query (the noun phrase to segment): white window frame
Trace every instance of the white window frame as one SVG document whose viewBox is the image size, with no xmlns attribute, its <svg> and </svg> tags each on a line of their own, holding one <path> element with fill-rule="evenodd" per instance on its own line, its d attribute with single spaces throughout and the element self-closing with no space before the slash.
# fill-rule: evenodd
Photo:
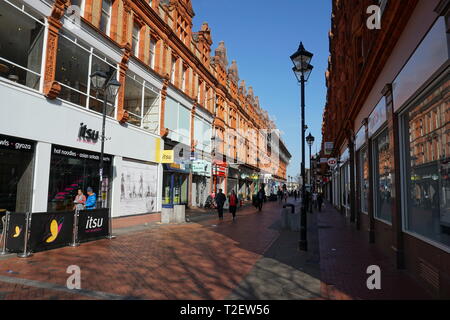
<svg viewBox="0 0 450 320">
<path fill-rule="evenodd" d="M 108 60 L 114 60 L 106 57 L 102 57 L 94 53 L 94 47 L 86 43 L 90 48 L 89 50 L 83 46 L 81 46 L 78 42 L 79 37 L 67 30 L 63 29 L 63 31 L 68 33 L 75 39 L 72 39 L 61 32 L 58 36 L 62 37 L 76 45 L 77 47 L 82 49 L 89 53 L 88 79 L 87 84 L 87 93 L 82 92 L 63 83 L 59 82 L 60 85 L 76 92 L 86 97 L 86 105 L 84 106 L 59 98 L 62 100 L 75 106 L 79 107 L 84 108 L 93 112 L 98 113 L 98 112 L 90 108 L 90 98 L 91 98 L 100 102 L 103 103 L 103 100 L 99 99 L 95 96 L 90 95 L 91 83 L 89 76 L 92 72 L 92 59 L 94 56 L 98 59 L 104 62 L 110 66 L 116 69 L 116 79 L 118 80 L 119 72 L 118 74 L 119 65 L 110 63 Z M 117 118 L 117 96 L 116 96 L 113 107 L 114 109 L 114 116 L 107 115 L 107 117 L 114 119 Z"/>
<path fill-rule="evenodd" d="M 104 31 L 109 37 L 110 35 L 111 18 L 112 12 L 112 7 L 113 5 L 112 0 L 102 0 L 101 17 L 102 19 L 103 15 L 106 15 L 108 17 L 106 26 L 106 30 Z M 103 2 L 106 1 L 109 3 L 109 9 L 107 10 L 104 9 Z M 82 0 L 83 2 L 84 5 L 84 0 Z"/>
<path fill-rule="evenodd" d="M 133 53 L 135 57 L 138 57 L 139 55 L 139 47 L 140 37 L 141 27 L 138 23 L 134 22 L 133 24 L 132 35 L 132 43 L 134 42 L 133 40 L 137 41 L 135 42 L 136 44 L 133 50 Z M 136 37 L 134 33 L 137 28 L 137 35 Z"/>
<path fill-rule="evenodd" d="M 0 61 L 3 61 L 23 70 L 39 77 L 39 89 L 35 89 L 19 83 L 15 82 L 3 77 L 0 77 L 0 81 L 4 82 L 30 90 L 36 92 L 42 93 L 44 85 L 44 79 L 43 75 L 45 71 L 45 65 L 47 48 L 48 30 L 48 19 L 43 15 L 35 11 L 35 14 L 40 15 L 44 21 L 40 21 L 35 17 L 26 11 L 25 8 L 32 8 L 24 4 L 23 3 L 20 7 L 11 2 L 7 0 L 3 1 L 31 19 L 40 24 L 44 27 L 44 34 L 42 52 L 41 60 L 41 64 L 39 73 L 24 67 L 4 58 L 0 57 Z"/>
</svg>

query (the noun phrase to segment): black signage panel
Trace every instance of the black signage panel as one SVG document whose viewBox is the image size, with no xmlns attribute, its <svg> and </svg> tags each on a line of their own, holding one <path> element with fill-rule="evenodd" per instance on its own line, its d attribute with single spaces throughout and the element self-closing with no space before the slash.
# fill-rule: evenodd
<svg viewBox="0 0 450 320">
<path fill-rule="evenodd" d="M 84 159 L 89 160 L 100 161 L 100 153 L 92 152 L 84 150 L 56 145 L 52 145 L 52 154 L 58 155 L 65 156 L 78 159 Z M 110 155 L 104 154 L 104 155 L 103 159 L 105 163 L 111 163 L 112 161 L 112 156 Z"/>
<path fill-rule="evenodd" d="M 32 252 L 41 251 L 69 245 L 73 240 L 74 211 L 69 211 L 65 212 L 56 212 L 52 213 L 44 212 L 32 214 L 30 239 L 29 246 Z"/>
<path fill-rule="evenodd" d="M 26 219 L 26 213 L 11 213 L 9 216 L 8 231 L 6 237 L 6 247 L 9 252 L 18 253 L 23 251 L 24 247 Z"/>
<path fill-rule="evenodd" d="M 109 211 L 108 207 L 103 209 L 84 210 L 79 212 L 78 229 L 78 239 L 80 242 L 98 239 L 109 235 Z"/>
<path fill-rule="evenodd" d="M 0 149 L 13 150 L 15 150 L 23 152 L 34 152 L 34 142 L 30 140 L 22 139 L 14 137 L 2 135 L 0 135 Z"/>
</svg>

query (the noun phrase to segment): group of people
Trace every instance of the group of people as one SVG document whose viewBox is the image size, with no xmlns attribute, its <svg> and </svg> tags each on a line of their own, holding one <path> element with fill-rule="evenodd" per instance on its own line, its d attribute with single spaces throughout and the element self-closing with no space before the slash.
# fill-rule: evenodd
<svg viewBox="0 0 450 320">
<path fill-rule="evenodd" d="M 94 193 L 92 188 L 88 186 L 87 191 L 87 193 L 88 197 L 85 196 L 82 189 L 78 189 L 76 197 L 75 197 L 73 210 L 92 210 L 96 208 L 97 198 L 96 194 Z"/>
<path fill-rule="evenodd" d="M 310 205 L 310 200 L 311 202 L 312 207 L 318 209 L 320 212 L 323 204 L 323 197 L 322 193 L 313 192 L 312 195 L 310 192 L 306 191 L 306 207 L 308 208 Z"/>
<path fill-rule="evenodd" d="M 217 207 L 219 219 L 223 221 L 223 212 L 225 203 L 227 199 L 222 189 L 219 189 L 219 191 L 215 197 L 215 202 Z M 236 218 L 236 214 L 238 203 L 238 198 L 234 190 L 232 190 L 231 193 L 228 198 L 229 202 L 229 209 L 230 213 L 232 213 L 233 220 L 237 219 Z"/>
</svg>

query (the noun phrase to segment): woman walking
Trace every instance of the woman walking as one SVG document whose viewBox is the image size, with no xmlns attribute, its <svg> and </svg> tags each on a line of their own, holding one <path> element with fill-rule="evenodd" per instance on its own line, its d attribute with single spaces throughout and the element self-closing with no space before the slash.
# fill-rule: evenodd
<svg viewBox="0 0 450 320">
<path fill-rule="evenodd" d="M 236 195 L 234 190 L 232 190 L 230 195 L 229 198 L 229 210 L 231 214 L 232 212 L 233 222 L 236 218 L 236 212 L 238 203 L 238 199 Z"/>
</svg>

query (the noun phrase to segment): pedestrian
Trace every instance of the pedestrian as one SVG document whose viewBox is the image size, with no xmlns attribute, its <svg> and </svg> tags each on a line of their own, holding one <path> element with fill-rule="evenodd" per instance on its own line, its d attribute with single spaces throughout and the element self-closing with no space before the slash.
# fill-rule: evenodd
<svg viewBox="0 0 450 320">
<path fill-rule="evenodd" d="M 96 195 L 93 191 L 92 187 L 88 187 L 87 190 L 88 197 L 86 201 L 85 206 L 86 210 L 91 210 L 96 209 L 97 196 Z"/>
<path fill-rule="evenodd" d="M 232 190 L 230 195 L 229 198 L 229 210 L 231 214 L 232 212 L 233 222 L 236 218 L 236 213 L 238 202 L 238 198 L 236 195 L 234 190 Z"/>
<path fill-rule="evenodd" d="M 259 211 L 262 211 L 263 204 L 264 202 L 265 194 L 264 189 L 260 189 L 257 194 L 258 207 Z"/>
<path fill-rule="evenodd" d="M 81 189 L 78 189 L 76 197 L 75 197 L 73 210 L 84 210 L 86 202 L 86 197 Z"/>
<path fill-rule="evenodd" d="M 218 211 L 218 215 L 220 220 L 223 220 L 223 208 L 226 201 L 226 196 L 223 194 L 222 189 L 219 189 L 219 191 L 215 197 L 215 200 Z"/>
<path fill-rule="evenodd" d="M 295 191 L 294 189 L 294 193 L 293 191 L 295 201 L 297 201 L 298 194 L 296 189 Z"/>
<path fill-rule="evenodd" d="M 317 204 L 319 212 L 321 211 L 321 209 L 323 201 L 323 197 L 322 193 L 319 193 L 317 197 Z"/>
<path fill-rule="evenodd" d="M 282 203 L 283 193 L 280 187 L 279 187 L 277 192 L 278 200 L 280 204 Z"/>
<path fill-rule="evenodd" d="M 317 192 L 313 192 L 312 196 L 313 206 L 313 207 L 317 208 L 317 200 L 318 196 Z"/>
</svg>

